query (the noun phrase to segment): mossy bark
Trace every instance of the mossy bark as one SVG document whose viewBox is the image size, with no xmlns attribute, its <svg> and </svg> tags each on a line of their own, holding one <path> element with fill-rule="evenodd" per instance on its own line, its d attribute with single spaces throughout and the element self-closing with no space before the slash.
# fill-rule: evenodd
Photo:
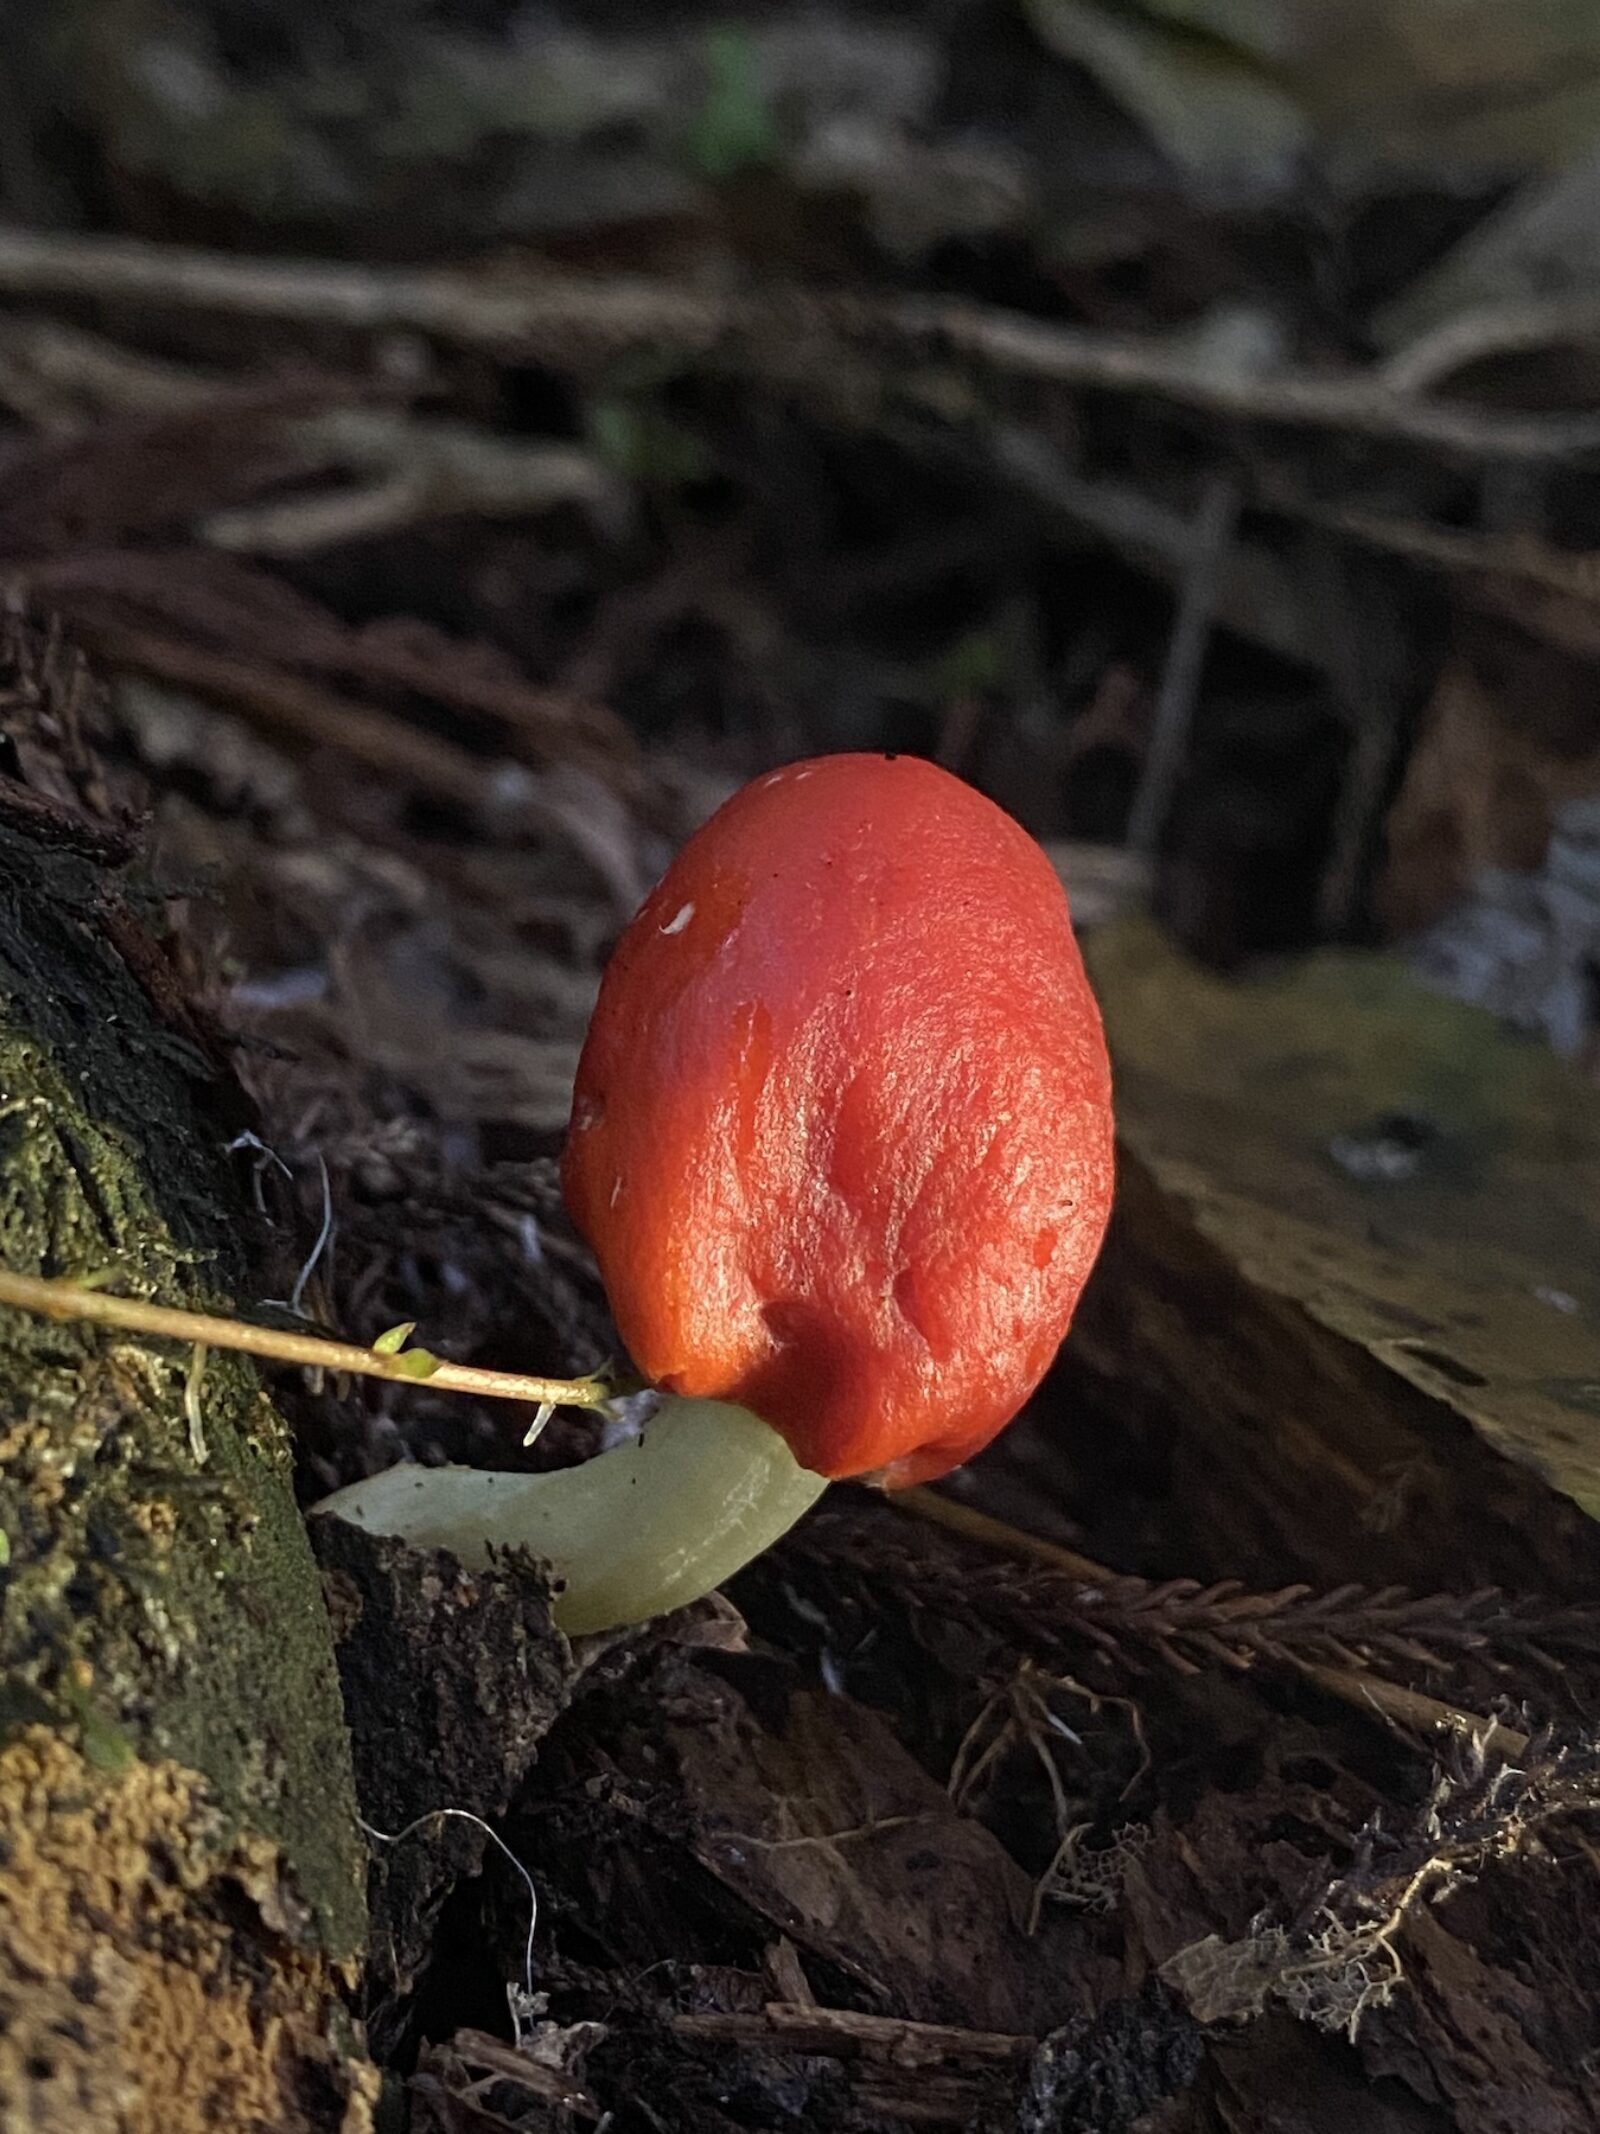
<svg viewBox="0 0 1600 2134">
<path fill-rule="evenodd" d="M 153 1343 L 0 1310 L 0 1859 L 0 2125 L 128 2128 L 359 2126 L 374 2083 L 344 2019 L 342 1996 L 364 1940 L 364 1857 L 329 1627 L 315 1566 L 292 1494 L 286 1428 L 249 1363 Z M 174 1303 L 226 1308 L 238 1285 L 241 1217 L 218 1120 L 207 1113 L 204 1064 L 171 1029 L 116 947 L 103 868 L 0 823 L 0 1261 L 29 1273 L 113 1272 L 119 1288 Z"/>
</svg>

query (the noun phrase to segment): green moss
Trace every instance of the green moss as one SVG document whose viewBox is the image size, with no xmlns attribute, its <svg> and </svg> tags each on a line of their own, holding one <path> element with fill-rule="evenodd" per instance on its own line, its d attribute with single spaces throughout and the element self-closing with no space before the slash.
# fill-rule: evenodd
<svg viewBox="0 0 1600 2134">
<path fill-rule="evenodd" d="M 0 1715 L 51 1711 L 79 1729 L 85 1747 L 166 1756 L 202 1772 L 233 1823 L 279 1844 L 330 1952 L 349 1955 L 362 1943 L 364 1861 L 329 1631 L 313 1559 L 292 1495 L 287 1431 L 244 1359 L 213 1358 L 202 1383 L 206 1460 L 195 1460 L 183 1403 L 188 1350 L 0 1310 L 0 1525 L 10 1542 L 0 1619 Z M 15 1268 L 52 1274 L 113 1268 L 128 1289 L 177 1304 L 226 1309 L 241 1273 L 232 1246 L 242 1221 L 216 1127 L 201 1104 L 202 1064 L 166 1030 L 96 922 L 97 875 L 87 864 L 0 832 L 0 1258 Z"/>
<path fill-rule="evenodd" d="M 704 40 L 706 85 L 703 103 L 684 143 L 689 166 L 699 175 L 714 181 L 729 179 L 748 169 L 769 167 L 779 162 L 780 144 L 777 127 L 761 81 L 755 42 L 742 26 L 731 23 L 709 29 Z"/>
</svg>

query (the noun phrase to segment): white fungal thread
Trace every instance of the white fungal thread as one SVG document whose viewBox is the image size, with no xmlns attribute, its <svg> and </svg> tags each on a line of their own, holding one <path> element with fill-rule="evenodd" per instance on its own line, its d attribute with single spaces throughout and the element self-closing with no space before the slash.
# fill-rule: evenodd
<svg viewBox="0 0 1600 2134">
<path fill-rule="evenodd" d="M 677 935 L 685 929 L 695 914 L 695 905 L 692 901 L 684 904 L 670 921 L 660 927 L 660 933 L 669 936 Z"/>
<path fill-rule="evenodd" d="M 383 1832 L 357 1815 L 358 1825 L 372 1841 L 396 1846 L 431 1823 L 454 1818 L 476 1826 L 499 1850 L 525 1884 L 529 1896 L 530 1912 L 524 1952 L 524 1983 L 520 1993 L 514 1981 L 507 1981 L 507 1992 L 517 2044 L 521 2045 L 523 2034 L 522 2007 L 534 2001 L 534 1948 L 539 1915 L 539 1894 L 531 1872 L 507 1843 L 483 1818 L 470 1811 L 456 1807 L 442 1807 L 421 1814 L 397 1833 Z"/>
<path fill-rule="evenodd" d="M 292 1181 L 293 1173 L 281 1156 L 252 1131 L 246 1130 L 225 1145 L 224 1154 L 231 1154 L 246 1150 L 252 1151 L 255 1157 L 251 1170 L 251 1186 L 257 1212 L 264 1216 L 267 1212 L 262 1183 L 263 1170 L 270 1164 L 276 1166 L 285 1179 Z"/>
<path fill-rule="evenodd" d="M 306 1290 L 319 1262 L 330 1246 L 335 1232 L 335 1223 L 328 1167 L 322 1154 L 318 1150 L 317 1157 L 321 1178 L 323 1209 L 321 1228 L 310 1255 L 302 1267 L 292 1290 L 288 1306 L 291 1313 L 297 1316 L 301 1315 Z"/>
<path fill-rule="evenodd" d="M 185 1380 L 184 1403 L 191 1454 L 197 1465 L 206 1465 L 208 1456 L 201 1401 L 201 1390 L 208 1354 L 208 1346 L 197 1341 L 193 1346 L 191 1361 Z"/>
<path fill-rule="evenodd" d="M 623 1182 L 619 1174 L 614 1180 L 608 1204 L 613 1208 L 617 1205 L 623 1190 Z"/>
</svg>

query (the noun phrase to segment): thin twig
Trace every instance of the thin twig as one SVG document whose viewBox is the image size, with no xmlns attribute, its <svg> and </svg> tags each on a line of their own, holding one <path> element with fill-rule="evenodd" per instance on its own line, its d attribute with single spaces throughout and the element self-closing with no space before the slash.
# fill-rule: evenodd
<svg viewBox="0 0 1600 2134">
<path fill-rule="evenodd" d="M 894 1506 L 1004 1553 L 1038 1561 L 1086 1583 L 1113 1584 L 1120 1574 L 1090 1558 L 993 1517 L 926 1486 L 913 1486 L 894 1493 Z"/>
<path fill-rule="evenodd" d="M 710 2044 L 729 2044 L 746 2050 L 762 2047 L 849 2060 L 882 2060 L 906 2072 L 967 2061 L 1006 2064 L 1027 2061 L 1039 2043 L 1029 2036 L 964 2029 L 854 2011 L 767 2003 L 761 2011 L 684 2013 L 671 2017 L 674 2034 Z"/>
<path fill-rule="evenodd" d="M 417 1353 L 384 1353 L 367 1347 L 111 1295 L 70 1281 L 31 1277 L 0 1268 L 0 1303 L 56 1320 L 95 1322 L 161 1338 L 170 1338 L 310 1368 L 492 1398 L 582 1408 L 601 1408 L 612 1396 L 612 1388 L 598 1380 L 560 1380 L 426 1359 L 430 1368 L 419 1370 Z"/>
<path fill-rule="evenodd" d="M 1263 488 L 1261 501 L 1268 508 L 1331 531 L 1360 544 L 1447 574 L 1509 579 L 1591 604 L 1600 604 L 1600 551 L 1560 548 L 1532 536 L 1447 527 L 1359 507 L 1324 505 L 1272 485 Z"/>
<path fill-rule="evenodd" d="M 1361 1670 L 1328 1666 L 1302 1660 L 1297 1669 L 1305 1679 L 1359 1711 L 1364 1711 L 1403 1733 L 1423 1737 L 1443 1733 L 1477 1741 L 1485 1751 L 1516 1759 L 1527 1751 L 1530 1736 L 1491 1717 L 1477 1714 Z"/>
<path fill-rule="evenodd" d="M 1130 811 L 1126 840 L 1131 850 L 1147 856 L 1154 853 L 1165 828 L 1196 707 L 1204 662 L 1241 504 L 1241 483 L 1231 471 L 1210 478 L 1193 525 L 1189 565 L 1158 691 L 1151 740 Z"/>
<path fill-rule="evenodd" d="M 205 1343 L 197 1340 L 194 1345 L 184 1390 L 184 1403 L 191 1455 L 197 1465 L 204 1466 L 208 1459 L 202 1399 L 205 1371 L 209 1352 Z"/>
<path fill-rule="evenodd" d="M 347 468 L 363 478 L 353 486 L 304 491 L 220 510 L 201 521 L 200 533 L 208 542 L 234 552 L 279 556 L 299 555 L 446 517 L 527 517 L 566 502 L 580 507 L 603 529 L 619 530 L 626 524 L 627 491 L 590 452 L 564 443 L 524 443 L 469 424 L 424 420 L 390 409 L 345 408 L 293 425 L 287 441 L 305 455 L 307 473 Z"/>
<path fill-rule="evenodd" d="M 1110 336 L 974 306 L 947 306 L 931 299 L 909 299 L 886 308 L 882 326 L 915 340 L 974 357 L 1002 372 L 1067 386 L 1162 398 L 1214 416 L 1284 427 L 1328 428 L 1373 439 L 1397 440 L 1475 459 L 1550 458 L 1600 447 L 1600 415 L 1511 416 L 1462 402 L 1433 401 L 1397 393 L 1383 380 L 1362 372 L 1346 375 L 1283 371 L 1264 376 L 1243 369 L 1232 372 L 1159 340 Z"/>
<path fill-rule="evenodd" d="M 118 238 L 75 238 L 0 226 L 0 287 L 10 294 L 136 302 L 141 305 L 368 333 L 409 332 L 502 354 L 560 344 L 600 359 L 640 346 L 654 333 L 667 346 L 690 349 L 715 341 L 727 308 L 719 300 L 630 278 L 493 277 L 468 271 L 391 268 L 260 258 Z"/>
<path fill-rule="evenodd" d="M 422 696 L 500 727 L 526 761 L 581 766 L 627 795 L 638 789 L 629 736 L 621 720 L 603 705 L 480 667 L 442 637 L 351 629 L 316 603 L 288 593 L 281 582 L 218 552 L 199 549 L 148 551 L 121 549 L 17 561 L 14 579 L 43 606 L 68 618 L 77 636 L 126 627 L 131 635 L 149 629 L 152 644 L 185 640 L 169 658 L 201 649 L 190 640 L 227 647 L 204 655 L 270 683 L 273 668 Z"/>
<path fill-rule="evenodd" d="M 1550 1666 L 1553 1651 L 1600 1654 L 1600 1607 L 1485 1589 L 1469 1593 L 1416 1595 L 1400 1587 L 1370 1588 L 1352 1583 L 1321 1594 L 1301 1583 L 1258 1593 L 1234 1581 L 1154 1580 L 1123 1574 L 927 1489 L 896 1491 L 892 1504 L 1014 1563 L 991 1562 L 894 1535 L 892 1515 L 822 1507 L 786 1546 L 893 1586 L 933 1613 L 983 1623 L 1016 1648 L 1057 1669 L 1064 1654 L 1089 1646 L 1123 1671 L 1138 1673 L 1141 1649 L 1182 1674 L 1223 1667 L 1240 1673 L 1262 1664 L 1331 1670 L 1321 1686 L 1342 1695 L 1344 1670 L 1373 1686 L 1367 1710 L 1384 1697 L 1374 1663 L 1430 1668 L 1516 1653 Z M 1392 1714 L 1401 1725 L 1416 1724 L 1416 1707 Z"/>
<path fill-rule="evenodd" d="M 276 740 L 344 755 L 401 788 L 478 817 L 490 814 L 510 828 L 519 811 L 511 804 L 528 777 L 518 764 L 477 756 L 394 715 L 263 663 L 242 659 L 148 629 L 105 621 L 87 611 L 73 614 L 73 626 L 107 665 L 130 669 L 235 712 Z"/>
<path fill-rule="evenodd" d="M 1407 637 L 1398 608 L 1407 588 L 1369 557 L 1351 553 L 1346 544 L 1311 533 L 1310 575 L 1325 622 L 1327 668 L 1339 709 L 1354 737 L 1342 773 L 1328 854 L 1318 886 L 1317 917 L 1323 933 L 1337 938 L 1346 934 L 1356 914 L 1374 833 L 1380 818 L 1399 740 Z"/>
<path fill-rule="evenodd" d="M 1449 376 L 1484 360 L 1560 346 L 1593 345 L 1600 336 L 1600 299 L 1587 292 L 1581 295 L 1475 307 L 1421 333 L 1382 365 L 1380 375 L 1390 390 L 1410 394 L 1432 391 Z"/>
<path fill-rule="evenodd" d="M 9 398 L 8 387 L 21 390 L 23 397 L 12 403 L 33 420 L 39 405 L 52 404 L 59 426 L 82 430 L 93 416 L 162 413 L 196 409 L 215 399 L 228 385 L 227 378 L 132 350 L 48 316 L 20 315 L 0 320 L 0 353 L 9 368 L 7 382 L 0 385 L 0 399 Z"/>
<path fill-rule="evenodd" d="M 1181 586 L 1192 551 L 1192 517 L 1125 482 L 1083 476 L 1050 440 L 1015 424 L 994 425 L 990 440 L 995 466 L 1008 483 L 1049 516 L 1077 534 L 1087 530 L 1150 575 Z M 1316 603 L 1291 563 L 1265 543 L 1235 536 L 1218 589 L 1216 617 L 1225 627 L 1281 655 L 1312 667 L 1323 663 L 1326 651 Z"/>
</svg>

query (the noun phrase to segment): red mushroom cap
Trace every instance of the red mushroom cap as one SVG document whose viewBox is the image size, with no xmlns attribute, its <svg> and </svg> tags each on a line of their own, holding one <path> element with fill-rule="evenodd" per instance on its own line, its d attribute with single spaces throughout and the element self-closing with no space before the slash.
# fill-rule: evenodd
<svg viewBox="0 0 1600 2134">
<path fill-rule="evenodd" d="M 996 805 L 944 770 L 913 756 L 835 755 L 792 765 L 745 786 L 690 839 L 627 930 L 606 972 L 579 1067 L 562 1177 L 569 1210 L 596 1252 L 620 1332 L 641 1369 L 666 1390 L 740 1403 L 781 1431 L 801 1465 L 833 1478 L 883 1469 L 895 1485 L 932 1478 L 972 1456 L 1009 1421 L 1036 1386 L 1064 1335 L 1102 1239 L 1112 1199 L 1113 1138 L 1107 1051 L 1059 880 L 1037 843 Z"/>
</svg>

